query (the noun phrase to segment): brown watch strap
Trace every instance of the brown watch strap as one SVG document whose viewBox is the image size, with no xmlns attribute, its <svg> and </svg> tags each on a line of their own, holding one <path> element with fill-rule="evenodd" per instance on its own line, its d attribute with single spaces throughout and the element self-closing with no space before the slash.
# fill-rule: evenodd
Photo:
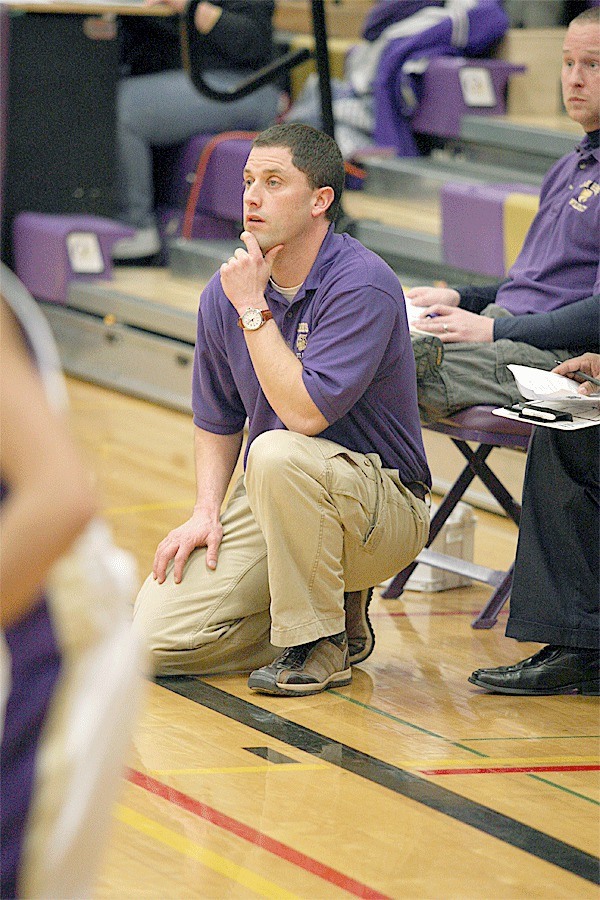
<svg viewBox="0 0 600 900">
<path fill-rule="evenodd" d="M 274 314 L 269 310 L 260 310 L 263 320 L 262 324 L 263 324 L 272 319 Z M 244 326 L 242 322 L 242 317 L 239 317 L 237 323 L 240 328 L 244 329 Z"/>
</svg>

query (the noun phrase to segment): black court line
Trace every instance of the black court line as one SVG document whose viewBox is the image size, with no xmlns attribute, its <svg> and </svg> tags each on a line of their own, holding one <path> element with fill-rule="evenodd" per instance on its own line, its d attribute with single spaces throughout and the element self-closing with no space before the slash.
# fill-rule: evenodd
<svg viewBox="0 0 600 900">
<path fill-rule="evenodd" d="M 155 679 L 158 684 L 188 699 L 262 733 L 346 770 L 472 827 L 595 884 L 600 884 L 600 859 L 485 806 L 454 793 L 417 775 L 394 766 L 252 704 L 193 677 L 163 677 Z"/>
<path fill-rule="evenodd" d="M 292 764 L 297 764 L 297 760 L 288 757 L 269 747 L 245 747 L 243 749 L 264 759 L 273 764 L 281 765 Z"/>
</svg>

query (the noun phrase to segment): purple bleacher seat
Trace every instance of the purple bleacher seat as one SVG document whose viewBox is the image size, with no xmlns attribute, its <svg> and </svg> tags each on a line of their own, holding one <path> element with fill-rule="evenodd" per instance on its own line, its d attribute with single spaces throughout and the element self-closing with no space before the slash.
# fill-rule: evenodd
<svg viewBox="0 0 600 900">
<path fill-rule="evenodd" d="M 443 259 L 445 263 L 466 271 L 502 278 L 505 274 L 504 206 L 507 195 L 517 192 L 535 195 L 540 190 L 532 185 L 516 183 L 473 184 L 461 182 L 448 182 L 442 186 L 440 200 Z"/>
<path fill-rule="evenodd" d="M 511 75 L 525 71 L 526 67 L 499 60 L 485 59 L 467 59 L 460 57 L 441 56 L 430 60 L 427 69 L 422 77 L 422 93 L 418 107 L 412 119 L 412 128 L 414 132 L 450 138 L 459 138 L 461 130 L 461 120 L 464 115 L 504 115 L 506 111 L 506 95 L 508 81 Z"/>
<path fill-rule="evenodd" d="M 112 272 L 112 247 L 115 241 L 121 238 L 133 236 L 134 230 L 116 221 L 95 215 L 57 214 L 22 212 L 13 219 L 13 247 L 15 272 L 36 299 L 65 304 L 67 300 L 69 284 L 75 280 L 85 280 L 110 279 Z"/>
<path fill-rule="evenodd" d="M 513 565 L 504 571 L 478 565 L 466 560 L 433 551 L 429 548 L 476 475 L 507 514 L 519 526 L 521 506 L 511 495 L 485 461 L 496 446 L 527 450 L 532 429 L 531 423 L 495 416 L 492 412 L 494 407 L 481 405 L 465 409 L 446 419 L 433 423 L 423 423 L 423 428 L 447 435 L 466 459 L 467 463 L 432 517 L 427 545 L 414 562 L 396 575 L 382 596 L 387 599 L 399 597 L 413 571 L 420 562 L 489 584 L 495 589 L 484 608 L 472 622 L 473 628 L 490 628 L 495 624 L 498 614 L 511 593 Z M 478 444 L 473 450 L 468 442 Z"/>
<path fill-rule="evenodd" d="M 224 240 L 231 241 L 239 238 L 240 228 L 235 222 L 213 216 L 207 213 L 200 212 L 194 214 L 190 238 L 208 240 Z M 182 236 L 185 210 L 180 208 L 161 206 L 157 209 L 159 231 L 166 243 L 174 239 Z"/>
<path fill-rule="evenodd" d="M 250 139 L 228 139 L 221 142 L 213 150 L 205 172 L 196 211 L 206 213 L 219 218 L 238 221 L 242 218 L 243 170 L 250 148 Z M 173 168 L 173 176 L 169 194 L 169 206 L 176 208 L 185 208 L 193 183 L 199 158 L 207 142 L 215 136 L 202 134 L 191 138 L 181 150 Z"/>
<path fill-rule="evenodd" d="M 195 239 L 218 240 L 236 240 L 239 235 L 239 224 L 242 220 L 243 169 L 250 149 L 250 138 L 231 138 L 221 139 L 212 150 L 202 178 L 202 183 L 195 207 L 191 230 L 187 236 Z M 209 134 L 198 134 L 191 138 L 180 150 L 162 191 L 163 199 L 158 210 L 160 231 L 166 242 L 183 235 L 184 214 L 195 182 L 200 157 L 209 141 L 220 136 Z"/>
</svg>

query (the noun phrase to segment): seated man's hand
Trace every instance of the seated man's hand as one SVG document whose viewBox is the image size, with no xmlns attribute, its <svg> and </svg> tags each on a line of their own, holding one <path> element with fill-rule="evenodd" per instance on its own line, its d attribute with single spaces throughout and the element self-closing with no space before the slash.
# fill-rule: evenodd
<svg viewBox="0 0 600 900">
<path fill-rule="evenodd" d="M 158 546 L 154 560 L 152 572 L 154 578 L 161 584 L 165 581 L 167 566 L 170 560 L 174 559 L 174 568 L 173 572 L 175 584 L 179 584 L 182 579 L 184 566 L 193 550 L 200 547 L 206 546 L 206 564 L 209 569 L 216 569 L 219 548 L 223 535 L 223 530 L 219 519 L 208 518 L 204 513 L 195 513 L 187 522 L 170 532 Z"/>
<path fill-rule="evenodd" d="M 436 304 L 428 307 L 427 311 L 413 321 L 414 327 L 421 331 L 436 335 L 443 343 L 468 342 L 493 342 L 493 320 L 494 319 L 451 306 Z"/>
<path fill-rule="evenodd" d="M 573 358 L 562 363 L 553 370 L 555 373 L 579 380 L 575 374 L 578 370 L 596 378 L 600 378 L 600 354 L 594 353 L 586 353 L 581 356 Z M 598 386 L 588 382 L 584 382 L 579 385 L 578 392 L 584 395 L 588 395 L 597 394 L 600 390 Z"/>
<path fill-rule="evenodd" d="M 419 286 L 405 291 L 405 296 L 413 306 L 430 306 L 433 304 L 442 304 L 446 306 L 451 306 L 458 307 L 460 300 L 460 296 L 457 291 L 449 288 L 443 288 L 423 286 Z"/>
</svg>

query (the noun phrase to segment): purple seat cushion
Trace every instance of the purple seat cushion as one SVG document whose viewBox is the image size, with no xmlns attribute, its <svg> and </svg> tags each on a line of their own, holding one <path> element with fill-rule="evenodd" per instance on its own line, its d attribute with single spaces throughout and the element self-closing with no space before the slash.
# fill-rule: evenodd
<svg viewBox="0 0 600 900">
<path fill-rule="evenodd" d="M 480 405 L 464 409 L 447 418 L 434 423 L 424 423 L 422 427 L 460 439 L 501 446 L 509 446 L 526 447 L 533 427 L 531 423 L 515 420 L 493 415 L 492 410 L 496 407 L 485 405 Z"/>
<path fill-rule="evenodd" d="M 463 115 L 504 115 L 506 111 L 506 94 L 508 79 L 513 74 L 525 71 L 526 67 L 513 64 L 501 60 L 481 59 L 467 59 L 460 57 L 441 56 L 430 60 L 428 67 L 422 77 L 422 93 L 418 107 L 412 120 L 412 126 L 414 131 L 442 137 L 459 138 L 461 131 L 461 123 Z M 467 105 L 460 79 L 460 71 L 468 68 L 484 69 L 488 75 L 495 101 L 489 105 Z"/>
<path fill-rule="evenodd" d="M 243 170 L 250 148 L 251 140 L 246 138 L 233 138 L 224 140 L 216 145 L 212 152 L 205 171 L 195 211 L 231 221 L 242 221 Z M 192 189 L 200 157 L 206 145 L 215 135 L 201 134 L 190 139 L 180 153 L 173 170 L 173 179 L 169 189 L 167 206 L 185 208 Z"/>
<path fill-rule="evenodd" d="M 69 284 L 74 280 L 85 280 L 110 279 L 112 272 L 112 245 L 120 238 L 131 237 L 134 233 L 133 229 L 113 220 L 95 215 L 53 214 L 30 212 L 20 212 L 13 221 L 13 247 L 15 263 L 15 272 L 33 296 L 37 299 L 66 304 Z M 74 233 L 92 234 L 96 237 L 99 254 L 95 253 L 91 270 L 86 271 L 84 264 L 78 272 L 69 256 L 68 239 Z"/>
</svg>

